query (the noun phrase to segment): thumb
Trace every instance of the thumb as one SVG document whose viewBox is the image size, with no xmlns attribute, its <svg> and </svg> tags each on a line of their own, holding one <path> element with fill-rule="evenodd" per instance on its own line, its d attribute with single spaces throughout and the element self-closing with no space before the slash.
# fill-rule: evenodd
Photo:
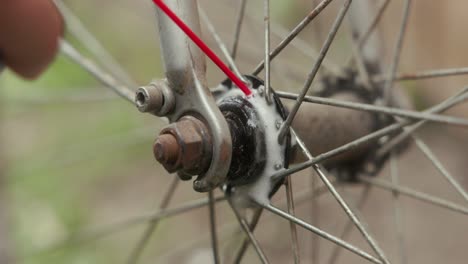
<svg viewBox="0 0 468 264">
<path fill-rule="evenodd" d="M 51 62 L 55 56 L 59 45 L 58 41 L 63 31 L 63 21 L 58 11 L 53 3 L 48 0 L 0 0 L 0 58 L 5 65 L 24 78 L 32 79 L 37 77 Z"/>
</svg>

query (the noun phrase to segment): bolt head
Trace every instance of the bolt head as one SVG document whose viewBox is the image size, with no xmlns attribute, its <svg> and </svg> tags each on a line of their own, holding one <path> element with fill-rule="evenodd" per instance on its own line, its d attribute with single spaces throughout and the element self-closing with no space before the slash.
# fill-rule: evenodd
<svg viewBox="0 0 468 264">
<path fill-rule="evenodd" d="M 162 164 L 168 172 L 172 173 L 178 171 L 182 171 L 184 180 L 189 175 L 197 175 L 205 171 L 211 162 L 211 153 L 212 149 L 211 138 L 207 128 L 202 121 L 190 116 L 185 116 L 176 122 L 163 129 L 160 135 L 155 142 L 153 146 L 153 150 L 156 160 Z"/>
<path fill-rule="evenodd" d="M 147 86 L 141 87 L 136 91 L 135 98 L 135 103 L 137 107 L 140 112 L 156 112 L 160 111 L 163 106 L 164 101 L 164 97 L 163 93 L 160 88 L 154 85 L 149 85 Z"/>
</svg>

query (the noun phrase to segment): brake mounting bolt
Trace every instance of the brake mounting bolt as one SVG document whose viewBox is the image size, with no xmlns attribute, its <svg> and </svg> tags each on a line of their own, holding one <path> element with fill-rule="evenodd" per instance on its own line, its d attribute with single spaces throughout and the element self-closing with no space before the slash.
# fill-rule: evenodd
<svg viewBox="0 0 468 264">
<path fill-rule="evenodd" d="M 155 86 L 151 85 L 147 85 L 149 86 L 144 86 L 139 88 L 136 93 L 135 99 L 135 103 L 139 111 L 144 112 L 156 112 L 160 110 L 162 106 L 164 101 L 162 91 Z"/>
<path fill-rule="evenodd" d="M 146 86 L 141 87 L 137 89 L 134 100 L 137 107 L 140 112 L 149 113 L 159 116 L 164 116 L 173 111 L 175 105 L 175 101 L 174 97 L 165 80 L 156 80 Z"/>
</svg>

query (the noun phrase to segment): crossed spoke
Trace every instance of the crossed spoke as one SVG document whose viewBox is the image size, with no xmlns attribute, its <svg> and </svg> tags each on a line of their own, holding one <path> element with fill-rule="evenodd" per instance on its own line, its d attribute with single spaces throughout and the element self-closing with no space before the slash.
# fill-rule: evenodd
<svg viewBox="0 0 468 264">
<path fill-rule="evenodd" d="M 305 82 L 300 94 L 283 125 L 281 126 L 280 131 L 278 138 L 279 141 L 282 141 L 289 130 L 290 126 L 302 103 L 325 57 L 341 25 L 346 14 L 349 9 L 352 0 L 345 0 L 343 6 L 338 14 L 324 43 L 317 59 L 311 71 L 308 75 L 306 82 Z"/>
<path fill-rule="evenodd" d="M 127 261 L 128 264 L 136 264 L 140 258 L 143 252 L 151 237 L 155 231 L 161 219 L 156 219 L 150 222 L 147 227 L 145 231 L 142 235 L 133 249 Z M 174 177 L 170 185 L 167 189 L 165 194 L 162 199 L 159 206 L 159 210 L 166 210 L 175 193 L 177 187 L 180 181 L 178 177 Z M 212 203 L 210 198 L 210 204 Z"/>
<path fill-rule="evenodd" d="M 391 182 L 359 175 L 360 180 L 367 185 L 366 190 L 373 186 L 391 191 L 393 196 L 396 232 L 400 247 L 401 263 L 407 263 L 401 219 L 402 212 L 399 197 L 403 195 L 464 214 L 468 214 L 468 209 L 463 206 L 399 185 L 398 165 L 392 149 L 409 137 L 415 141 L 416 145 L 460 195 L 468 202 L 468 194 L 437 158 L 430 148 L 418 135 L 415 131 L 429 121 L 452 125 L 468 126 L 468 119 L 436 114 L 468 99 L 467 89 L 442 103 L 422 112 L 310 96 L 306 96 L 319 70 L 353 0 L 344 0 L 343 6 L 340 10 L 309 74 L 299 94 L 276 92 L 279 97 L 297 100 L 286 120 L 281 126 L 279 141 L 291 130 L 309 160 L 273 175 L 274 181 L 287 177 L 286 184 L 287 213 L 271 205 L 261 205 L 249 224 L 236 207 L 228 200 L 240 226 L 246 235 L 235 257 L 237 263 L 241 261 L 247 248 L 251 243 L 262 263 L 269 263 L 253 232 L 264 209 L 289 221 L 295 263 L 300 263 L 299 246 L 296 227 L 298 225 L 340 246 L 335 251 L 344 248 L 374 263 L 389 263 L 388 259 L 365 227 L 364 223 L 358 218 L 332 184 L 326 172 L 318 163 L 389 134 L 399 131 L 399 135 L 393 138 L 378 154 L 383 155 L 390 152 Z M 290 127 L 300 107 L 303 102 L 314 103 L 384 114 L 405 118 L 397 122 L 328 152 L 312 157 L 302 142 Z M 353 223 L 379 257 L 374 257 L 358 248 L 296 217 L 294 212 L 295 205 L 291 183 L 291 174 L 310 167 L 315 171 L 326 187 L 350 219 L 341 237 L 347 236 Z M 92 34 L 83 26 L 81 22 L 61 1 L 57 0 L 57 4 L 62 13 L 66 14 L 73 34 L 87 45 L 88 49 L 104 64 L 102 68 L 81 53 L 66 40 L 61 40 L 61 51 L 106 86 L 128 101 L 134 104 L 134 92 L 130 87 L 135 83 Z M 207 199 L 197 200 L 171 209 L 167 208 L 175 192 L 178 180 L 174 180 L 166 192 L 159 206 L 159 212 L 130 219 L 121 223 L 68 240 L 63 243 L 80 244 L 106 236 L 139 223 L 148 222 L 148 227 L 130 255 L 128 263 L 136 263 L 161 219 L 162 219 L 207 206 L 209 210 L 210 226 L 214 263 L 220 263 L 216 221 L 215 204 L 227 198 L 215 196 L 209 191 Z M 404 12 L 389 71 L 386 75 L 368 76 L 363 58 L 358 55 L 381 19 L 390 1 L 384 0 L 366 31 L 359 39 L 355 39 L 354 53 L 356 62 L 361 68 L 360 73 L 368 85 L 372 82 L 384 82 L 384 98 L 388 104 L 394 81 L 414 80 L 468 74 L 468 68 L 444 69 L 412 73 L 397 74 L 399 61 L 410 11 L 411 0 L 405 0 Z M 264 0 L 264 59 L 254 70 L 255 76 L 265 69 L 266 99 L 270 100 L 270 62 L 279 55 L 333 0 L 323 0 L 272 50 L 270 46 L 270 19 L 269 0 Z M 202 10 L 201 17 L 224 56 L 230 67 L 238 77 L 243 78 L 235 63 L 243 21 L 245 16 L 247 1 L 242 0 L 239 7 L 232 46 L 230 51 L 218 35 L 214 26 Z M 367 195 L 363 195 L 362 201 L 367 200 Z M 337 259 L 332 256 L 330 263 Z"/>
</svg>

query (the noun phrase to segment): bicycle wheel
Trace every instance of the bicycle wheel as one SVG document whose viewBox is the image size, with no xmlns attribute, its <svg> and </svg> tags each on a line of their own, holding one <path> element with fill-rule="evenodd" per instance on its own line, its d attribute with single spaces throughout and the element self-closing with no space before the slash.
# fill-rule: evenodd
<svg viewBox="0 0 468 264">
<path fill-rule="evenodd" d="M 247 74 L 251 84 L 265 97 L 280 98 L 288 110 L 288 115 L 274 114 L 279 120 L 276 133 L 287 135 L 292 123 L 295 153 L 285 154 L 285 163 L 266 176 L 250 175 L 275 179 L 275 187 L 269 187 L 263 197 L 268 200 L 255 199 L 245 208 L 231 201 L 233 189 L 254 185 L 257 179 L 245 178 L 223 182 L 206 194 L 195 193 L 191 185 L 155 166 L 148 149 L 155 134 L 165 125 L 152 116 L 139 116 L 133 105 L 135 81 L 124 71 L 61 1 L 57 2 L 67 21 L 70 35 L 62 46 L 63 53 L 132 104 L 121 103 L 112 94 L 87 92 L 51 97 L 47 89 L 38 90 L 36 96 L 20 100 L 14 93 L 7 123 L 8 133 L 7 150 L 15 146 L 10 156 L 14 163 L 7 179 L 14 199 L 13 205 L 20 262 L 43 263 L 81 262 L 176 263 L 257 263 L 364 263 L 420 263 L 464 260 L 463 248 L 446 243 L 461 245 L 465 240 L 468 196 L 464 190 L 462 176 L 466 128 L 447 129 L 468 124 L 466 119 L 439 113 L 466 101 L 466 89 L 454 92 L 449 98 L 425 111 L 408 110 L 402 96 L 394 93 L 399 88 L 412 92 L 419 108 L 427 106 L 421 89 L 429 84 L 423 80 L 467 73 L 464 68 L 435 70 L 407 74 L 399 72 L 399 65 L 413 64 L 418 66 L 418 60 L 401 53 L 409 42 L 411 19 L 420 10 L 436 4 L 382 1 L 376 5 L 350 0 L 323 0 L 313 4 L 298 2 L 285 7 L 283 1 L 272 1 L 256 2 L 243 0 L 238 2 L 220 1 L 200 2 L 203 38 L 216 53 L 223 54 L 237 74 Z M 122 22 L 132 28 L 115 42 L 115 55 L 156 29 L 147 21 L 154 15 L 152 3 L 114 3 L 110 5 L 89 2 L 70 3 L 85 21 L 103 10 L 122 15 Z M 142 84 L 153 77 L 154 68 L 163 76 L 162 69 L 147 52 L 155 52 L 156 41 L 146 40 L 139 44 L 150 48 L 124 52 L 142 54 L 136 59 L 121 57 L 133 64 L 148 66 L 132 69 Z M 233 86 L 213 64 L 208 64 L 208 87 L 224 88 Z M 58 84 L 71 83 L 68 62 L 59 58 L 54 73 L 66 76 Z M 30 149 L 44 150 L 71 141 L 77 143 L 35 160 L 28 157 L 39 155 Z M 119 21 L 102 18 L 98 20 L 105 29 Z M 22 108 L 28 103 L 42 104 L 40 112 Z M 268 131 L 265 150 L 278 141 Z M 132 25 L 133 12 L 149 16 Z M 104 40 L 122 30 L 113 27 L 115 31 L 101 33 Z M 259 111 L 259 120 L 263 117 L 276 126 L 276 120 Z M 440 78 L 440 84 L 457 83 L 449 78 Z M 8 86 L 23 86 L 7 77 Z M 422 49 L 419 39 L 413 39 L 415 49 Z M 98 86 L 90 81 L 77 80 L 85 85 Z M 94 57 L 101 64 L 95 64 L 86 57 Z M 261 143 L 256 145 L 251 151 L 259 151 Z M 134 32 L 145 26 L 140 36 Z M 414 144 L 404 147 L 410 139 Z"/>
</svg>

